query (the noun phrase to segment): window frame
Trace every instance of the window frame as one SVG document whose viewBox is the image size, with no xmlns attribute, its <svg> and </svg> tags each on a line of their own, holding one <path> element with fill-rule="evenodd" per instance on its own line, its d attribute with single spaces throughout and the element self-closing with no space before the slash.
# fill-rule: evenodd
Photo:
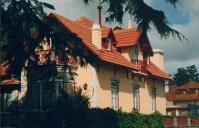
<svg viewBox="0 0 199 128">
<path fill-rule="evenodd" d="M 102 41 L 102 47 L 107 50 L 110 51 L 112 51 L 112 39 L 109 37 L 105 38 L 103 38 Z"/>
<path fill-rule="evenodd" d="M 111 108 L 115 110 L 119 110 L 119 81 L 117 80 L 111 80 Z"/>
<path fill-rule="evenodd" d="M 140 89 L 139 84 L 138 86 L 137 84 L 133 86 L 132 94 L 133 96 L 133 109 L 135 109 L 139 111 L 140 111 L 140 91 L 139 87 Z"/>
<path fill-rule="evenodd" d="M 138 60 L 139 50 L 138 51 L 139 47 L 140 46 L 136 45 L 131 47 L 130 48 L 130 53 L 132 62 L 133 61 Z"/>
<path fill-rule="evenodd" d="M 156 102 L 157 92 L 157 90 L 154 86 L 153 88 L 152 86 L 151 91 L 152 105 L 152 112 L 155 112 L 157 109 L 157 102 L 156 104 L 157 100 Z"/>
</svg>

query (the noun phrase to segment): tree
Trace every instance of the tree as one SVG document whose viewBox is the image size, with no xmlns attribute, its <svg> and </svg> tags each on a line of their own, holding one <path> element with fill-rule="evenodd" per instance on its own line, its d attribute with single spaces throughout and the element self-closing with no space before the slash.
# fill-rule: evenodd
<svg viewBox="0 0 199 128">
<path fill-rule="evenodd" d="M 109 22 L 117 22 L 121 24 L 122 22 L 124 13 L 128 13 L 131 17 L 133 17 L 135 21 L 138 25 L 138 28 L 140 28 L 144 34 L 147 34 L 148 30 L 150 30 L 152 25 L 153 25 L 160 35 L 161 37 L 166 38 L 170 36 L 171 35 L 180 39 L 186 39 L 186 37 L 182 34 L 176 30 L 170 27 L 168 23 L 167 19 L 163 11 L 154 9 L 145 3 L 144 0 L 98 0 L 100 5 L 106 4 L 108 7 L 107 11 L 106 11 L 108 15 L 106 18 L 106 21 Z M 176 6 L 179 1 L 177 0 L 165 0 L 165 2 L 167 2 L 174 6 L 176 9 Z M 84 1 L 86 5 L 91 3 L 94 0 L 82 0 Z"/>
<path fill-rule="evenodd" d="M 45 24 L 45 20 L 47 15 L 44 10 L 46 8 L 54 9 L 54 6 L 49 4 L 45 2 L 42 2 L 38 0 L 3 0 L 0 5 L 1 9 L 1 27 L 0 31 L 1 35 L 0 42 L 0 46 L 3 44 L 1 52 L 6 52 L 6 55 L 1 58 L 1 62 L 7 60 L 9 65 L 10 65 L 10 69 L 8 73 L 8 76 L 12 74 L 17 74 L 15 75 L 20 76 L 21 70 L 24 65 L 26 60 L 30 59 L 30 57 L 35 57 L 35 49 L 44 38 L 46 36 L 51 37 L 54 43 L 55 50 L 59 50 L 64 53 L 63 49 L 67 47 L 69 48 L 68 52 L 69 52 L 75 56 L 83 56 L 81 53 L 82 50 L 80 50 L 83 46 L 80 42 L 75 35 L 69 35 L 71 40 L 68 42 L 73 42 L 75 46 L 68 47 L 66 43 L 68 40 L 62 35 L 63 31 L 58 33 L 55 32 Z M 84 60 L 80 58 L 81 63 L 82 65 Z M 57 42 L 63 42 L 58 44 Z M 63 53 L 62 55 L 66 57 Z"/>
<path fill-rule="evenodd" d="M 186 67 L 187 73 L 191 81 L 199 81 L 199 74 L 195 65 L 190 66 Z"/>
<path fill-rule="evenodd" d="M 54 37 L 53 38 L 57 49 L 61 48 L 64 49 L 60 45 L 56 44 L 58 35 L 58 33 L 53 33 L 53 31 L 44 23 L 46 15 L 44 8 L 46 7 L 52 9 L 54 9 L 53 5 L 37 0 L 1 0 L 0 6 L 1 10 L 0 9 L 1 15 L 1 25 L 0 34 L 1 32 L 0 44 L 5 44 L 4 51 L 8 52 L 4 59 L 8 60 L 11 70 L 9 70 L 9 75 L 13 73 L 19 76 L 23 66 L 24 66 L 27 59 L 31 60 L 31 57 L 34 56 L 34 50 L 43 39 L 44 36 Z M 147 32 L 150 28 L 152 23 L 163 38 L 165 38 L 171 35 L 176 36 L 180 39 L 185 38 L 182 34 L 175 30 L 169 27 L 167 20 L 163 12 L 154 9 L 145 4 L 143 0 L 99 0 L 100 4 L 106 3 L 109 5 L 107 21 L 112 22 L 117 21 L 122 24 L 122 19 L 124 12 L 128 12 L 130 15 L 135 17 L 135 21 L 139 24 L 139 28 L 141 28 L 144 34 L 147 35 Z M 81 50 L 77 50 L 78 46 L 73 48 L 68 52 L 73 53 L 81 56 Z M 178 0 L 166 0 L 175 6 Z M 84 0 L 87 5 L 91 0 Z M 75 41 L 79 42 L 76 38 Z M 81 43 L 76 43 L 79 45 Z M 66 47 L 64 44 L 64 48 Z"/>
<path fill-rule="evenodd" d="M 5 44 L 3 48 L 5 50 L 4 51 L 8 52 L 6 56 L 4 56 L 3 60 L 8 60 L 11 67 L 10 71 L 14 73 L 15 74 L 19 74 L 21 70 L 21 67 L 25 65 L 24 64 L 25 60 L 33 53 L 35 48 L 43 37 L 43 36 L 48 34 L 49 30 L 42 21 L 46 14 L 44 10 L 45 7 L 53 9 L 54 8 L 53 6 L 43 2 L 39 2 L 38 0 L 13 0 L 7 1 L 9 0 L 3 0 L 0 5 L 1 9 L 1 37 L 0 44 Z M 29 43 L 28 51 L 24 49 L 25 43 Z M 37 34 L 38 28 L 42 33 L 38 34 L 38 32 Z"/>
<path fill-rule="evenodd" d="M 174 74 L 174 82 L 178 85 L 176 86 L 180 86 L 187 83 L 191 81 L 199 81 L 199 75 L 197 71 L 197 69 L 195 65 L 191 65 L 193 66 L 189 66 L 185 68 L 179 68 L 178 67 L 177 72 L 178 73 Z"/>
<path fill-rule="evenodd" d="M 34 50 L 38 43 L 47 32 L 49 32 L 48 28 L 43 24 L 43 20 L 46 16 L 44 9 L 45 8 L 55 9 L 53 5 L 37 0 L 1 0 L 1 18 L 2 16 L 1 25 L 1 35 L 0 44 L 5 43 L 9 46 L 9 53 L 8 57 L 11 61 L 14 56 L 19 59 L 18 64 L 21 68 L 24 62 Z M 122 20 L 124 13 L 128 13 L 130 16 L 134 17 L 134 19 L 138 24 L 138 28 L 142 29 L 143 35 L 147 36 L 147 32 L 148 32 L 153 24 L 160 36 L 166 38 L 171 35 L 180 39 L 186 39 L 181 33 L 171 28 L 168 24 L 167 18 L 165 16 L 163 11 L 156 10 L 151 7 L 144 2 L 144 0 L 98 0 L 100 5 L 107 4 L 109 7 L 107 11 L 108 15 L 106 19 L 107 22 L 117 22 L 122 23 Z M 27 39 L 29 43 L 29 51 L 28 55 L 24 54 L 23 45 Z M 178 0 L 164 0 L 176 8 Z M 94 0 L 83 0 L 86 5 L 91 3 Z M 37 34 L 38 28 L 40 32 L 42 30 L 43 35 L 42 36 L 41 32 L 38 38 Z M 21 72 L 19 67 L 19 71 L 13 71 L 15 72 Z"/>
</svg>

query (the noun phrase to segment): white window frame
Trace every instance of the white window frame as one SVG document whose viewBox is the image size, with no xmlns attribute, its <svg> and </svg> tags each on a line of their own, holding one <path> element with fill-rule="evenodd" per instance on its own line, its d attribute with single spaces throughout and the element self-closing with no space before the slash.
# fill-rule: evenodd
<svg viewBox="0 0 199 128">
<path fill-rule="evenodd" d="M 112 109 L 117 110 L 119 109 L 119 82 L 116 80 L 111 80 L 111 95 Z"/>
<path fill-rule="evenodd" d="M 156 95 L 157 91 L 155 87 L 152 87 L 151 90 L 152 104 L 152 112 L 155 112 L 156 110 L 156 97 L 157 93 Z"/>
<path fill-rule="evenodd" d="M 140 109 L 140 94 L 139 87 L 140 86 L 136 85 L 134 86 L 133 87 L 133 92 L 132 90 L 133 98 L 133 108 L 139 111 Z"/>
</svg>

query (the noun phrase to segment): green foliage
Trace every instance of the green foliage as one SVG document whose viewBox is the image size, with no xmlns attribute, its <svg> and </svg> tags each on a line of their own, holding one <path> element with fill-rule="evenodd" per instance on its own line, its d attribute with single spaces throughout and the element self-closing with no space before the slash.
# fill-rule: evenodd
<svg viewBox="0 0 199 128">
<path fill-rule="evenodd" d="M 157 112 L 153 113 L 154 114 L 147 115 L 136 112 L 129 113 L 123 112 L 118 112 L 119 120 L 119 124 L 120 128 L 163 128 L 163 118 L 161 114 Z"/>
<path fill-rule="evenodd" d="M 106 11 L 108 15 L 107 14 L 106 21 L 109 22 L 117 22 L 121 24 L 122 23 L 123 15 L 126 13 L 128 13 L 135 21 L 138 25 L 139 29 L 140 27 L 144 33 L 147 33 L 151 28 L 151 26 L 154 26 L 158 32 L 161 36 L 161 37 L 166 38 L 170 36 L 176 37 L 180 39 L 180 40 L 185 39 L 187 40 L 185 36 L 179 32 L 174 29 L 170 27 L 166 17 L 163 11 L 154 9 L 145 3 L 144 0 L 98 0 L 100 4 L 104 4 L 108 5 L 108 9 Z M 176 9 L 176 5 L 178 2 L 178 0 L 164 0 L 174 6 Z M 86 3 L 84 4 L 89 4 L 89 3 L 94 0 L 82 0 Z"/>
<path fill-rule="evenodd" d="M 22 105 L 18 104 L 12 108 L 12 112 L 13 118 L 16 128 L 41 128 L 45 127 L 50 128 L 163 128 L 163 118 L 161 114 L 157 112 L 149 115 L 142 114 L 136 111 L 130 113 L 119 111 L 115 111 L 110 108 L 89 108 L 88 102 L 88 98 L 80 95 L 81 91 L 77 90 L 73 95 L 68 95 L 63 91 L 61 96 L 51 105 L 49 105 L 48 109 L 44 111 L 36 111 L 24 109 Z"/>
<path fill-rule="evenodd" d="M 79 107 L 74 109 L 72 104 L 69 108 L 65 107 L 64 106 L 64 110 L 61 109 L 63 109 L 60 105 L 58 111 L 56 110 L 51 116 L 47 116 L 52 120 L 48 121 L 47 120 L 48 124 L 46 127 L 59 128 L 64 128 L 68 127 L 73 128 L 120 128 L 163 128 L 163 118 L 161 114 L 157 112 L 154 113 L 149 115 L 142 114 L 137 112 L 133 112 L 129 113 L 118 111 L 120 112 L 115 111 L 112 109 L 108 108 L 104 108 L 104 109 L 99 108 L 83 109 L 80 105 Z"/>
<path fill-rule="evenodd" d="M 11 68 L 10 72 L 11 72 L 18 75 L 20 72 L 25 60 L 33 53 L 35 48 L 42 39 L 44 35 L 48 35 L 49 31 L 48 27 L 43 23 L 43 19 L 46 15 L 44 8 L 49 8 L 53 9 L 54 7 L 51 5 L 44 2 L 41 2 L 37 0 L 5 0 L 1 1 L 0 9 L 1 15 L 1 25 L 0 34 L 1 32 L 0 44 L 6 45 L 7 49 L 6 49 L 8 53 L 4 60 L 8 60 Z M 24 43 L 28 44 L 28 54 L 24 49 Z M 39 36 L 35 36 L 39 30 L 40 32 Z"/>
<path fill-rule="evenodd" d="M 177 72 L 178 73 L 174 74 L 174 81 L 177 85 L 178 86 L 185 84 L 191 81 L 199 81 L 199 74 L 195 65 L 191 65 L 193 66 L 189 66 L 185 68 L 179 68 L 178 67 Z"/>
</svg>

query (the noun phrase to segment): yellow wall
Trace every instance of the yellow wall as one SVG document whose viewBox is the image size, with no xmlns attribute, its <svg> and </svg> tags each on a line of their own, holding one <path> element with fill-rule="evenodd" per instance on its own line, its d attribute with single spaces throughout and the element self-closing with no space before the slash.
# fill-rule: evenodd
<svg viewBox="0 0 199 128">
<path fill-rule="evenodd" d="M 131 61 L 131 59 L 130 54 L 131 56 L 130 52 L 130 48 L 128 47 L 122 47 L 121 50 L 121 55 L 125 57 L 127 60 Z"/>
<path fill-rule="evenodd" d="M 127 60 L 131 61 L 131 52 L 130 47 L 124 47 L 120 48 L 121 50 L 121 55 L 124 56 Z M 143 54 L 141 50 L 139 48 L 138 56 L 138 60 L 143 61 Z"/>
<path fill-rule="evenodd" d="M 156 86 L 157 92 L 157 96 L 156 103 L 157 101 L 156 105 L 157 104 L 156 108 L 158 109 L 156 110 L 160 112 L 165 115 L 166 115 L 166 102 L 165 93 L 165 89 L 163 85 L 163 81 L 159 81 L 159 83 L 155 83 L 158 85 Z"/>
<path fill-rule="evenodd" d="M 90 101 L 91 103 L 91 107 L 100 107 L 102 108 L 111 107 L 111 78 L 116 77 L 115 78 L 119 80 L 119 107 L 121 107 L 123 111 L 127 111 L 128 112 L 132 111 L 133 105 L 133 100 L 132 89 L 135 82 L 129 78 L 127 78 L 127 72 L 125 68 L 118 68 L 115 77 L 114 75 L 113 69 L 113 65 L 109 64 L 105 63 L 100 64 L 99 69 L 98 71 L 92 69 L 92 67 L 89 63 L 87 67 L 82 68 L 78 67 L 77 72 L 79 74 L 76 78 L 77 84 L 78 86 L 87 83 L 91 88 L 95 88 L 95 93 L 92 97 Z M 139 82 L 140 88 L 140 112 L 143 113 L 147 114 L 152 113 L 152 101 L 151 94 L 152 80 L 148 77 L 144 79 L 146 80 L 145 81 Z M 164 86 L 159 82 L 161 81 L 156 81 L 157 97 L 156 99 L 157 103 L 157 111 L 162 112 L 160 113 L 165 114 L 166 108 L 165 103 L 165 99 Z M 92 72 L 96 71 L 96 75 Z M 94 100 L 96 100 L 95 103 L 94 102 L 93 104 Z M 92 85 L 95 84 L 94 86 Z M 95 97 L 97 98 L 92 98 Z"/>
</svg>

